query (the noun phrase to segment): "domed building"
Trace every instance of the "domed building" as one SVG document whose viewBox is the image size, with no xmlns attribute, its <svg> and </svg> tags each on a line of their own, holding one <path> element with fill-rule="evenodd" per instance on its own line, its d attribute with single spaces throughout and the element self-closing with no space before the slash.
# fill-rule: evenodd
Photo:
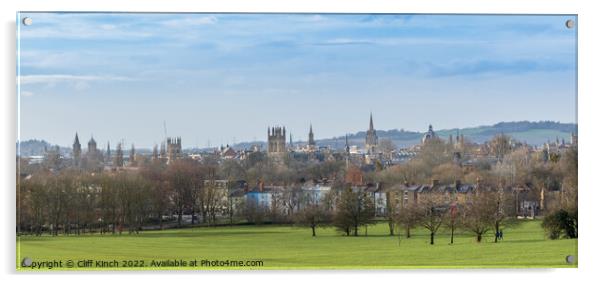
<svg viewBox="0 0 602 283">
<path fill-rule="evenodd" d="M 436 134 L 433 130 L 433 129 L 432 125 L 429 125 L 429 129 L 428 130 L 425 134 L 422 139 L 422 144 L 424 144 L 429 141 L 434 140 L 438 138 Z"/>
<path fill-rule="evenodd" d="M 92 155 L 95 155 L 97 150 L 97 144 L 93 137 L 94 136 L 92 136 L 88 143 L 88 153 Z"/>
</svg>

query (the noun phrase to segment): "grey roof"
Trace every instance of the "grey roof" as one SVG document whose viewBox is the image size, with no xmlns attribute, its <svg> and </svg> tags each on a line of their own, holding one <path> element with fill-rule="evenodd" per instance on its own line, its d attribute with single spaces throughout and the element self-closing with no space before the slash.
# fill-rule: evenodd
<svg viewBox="0 0 602 283">
<path fill-rule="evenodd" d="M 461 184 L 459 187 L 458 185 L 456 189 L 458 193 L 466 193 L 473 192 L 475 190 L 476 186 L 471 184 Z"/>
<path fill-rule="evenodd" d="M 399 184 L 401 185 L 396 185 L 389 188 L 389 191 L 403 191 L 421 193 L 435 192 L 442 193 L 450 193 L 454 192 L 461 193 L 468 193 L 473 191 L 476 189 L 476 185 L 472 184 L 462 184 L 458 185 L 454 184 L 438 184 L 433 186 L 432 184 Z"/>
</svg>

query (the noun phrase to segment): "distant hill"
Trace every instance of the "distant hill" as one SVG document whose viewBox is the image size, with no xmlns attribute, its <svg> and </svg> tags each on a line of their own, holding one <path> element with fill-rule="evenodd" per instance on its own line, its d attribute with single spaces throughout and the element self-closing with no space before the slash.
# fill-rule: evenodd
<svg viewBox="0 0 602 283">
<path fill-rule="evenodd" d="M 451 133 L 455 137 L 457 132 L 464 135 L 465 138 L 473 142 L 482 143 L 489 140 L 497 134 L 502 133 L 509 135 L 519 141 L 534 145 L 539 145 L 549 141 L 560 140 L 564 139 L 569 143 L 571 132 L 577 132 L 577 125 L 573 123 L 562 123 L 550 121 L 528 122 L 530 121 L 520 121 L 516 122 L 502 122 L 492 125 L 467 128 L 459 128 L 438 130 L 434 128 L 437 135 L 443 139 L 447 139 Z M 399 147 L 408 147 L 420 143 L 424 132 L 415 132 L 396 129 L 390 130 L 377 130 L 378 139 L 390 139 Z M 345 143 L 345 136 L 340 136 L 335 138 L 323 139 L 316 141 L 319 146 L 330 146 L 336 148 L 343 148 Z M 366 131 L 361 131 L 356 133 L 348 135 L 350 145 L 364 146 Z M 247 148 L 253 144 L 261 144 L 265 149 L 265 142 L 243 142 L 235 145 L 235 148 Z"/>
</svg>

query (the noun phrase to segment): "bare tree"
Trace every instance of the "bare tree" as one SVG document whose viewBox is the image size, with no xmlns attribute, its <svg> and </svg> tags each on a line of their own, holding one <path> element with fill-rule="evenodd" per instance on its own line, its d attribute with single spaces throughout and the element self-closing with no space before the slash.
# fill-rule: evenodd
<svg viewBox="0 0 602 283">
<path fill-rule="evenodd" d="M 415 228 L 420 222 L 422 216 L 419 205 L 413 201 L 409 201 L 402 206 L 396 220 L 397 226 L 401 228 L 404 227 L 406 239 L 411 237 L 411 229 Z"/>
<path fill-rule="evenodd" d="M 242 205 L 241 213 L 246 219 L 248 223 L 253 223 L 257 225 L 263 224 L 268 212 L 268 208 L 265 207 L 259 203 L 251 199 L 246 199 Z"/>
<path fill-rule="evenodd" d="M 158 162 L 148 163 L 148 166 L 144 167 L 141 171 L 142 176 L 149 181 L 152 206 L 153 214 L 156 215 L 159 226 L 159 229 L 163 230 L 163 215 L 166 213 L 169 206 L 169 200 L 170 196 L 169 187 L 164 165 Z"/>
<path fill-rule="evenodd" d="M 498 134 L 489 142 L 491 152 L 490 153 L 495 156 L 498 160 L 503 160 L 506 154 L 510 152 L 512 148 L 510 142 L 510 136 L 503 134 Z"/>
<path fill-rule="evenodd" d="M 420 198 L 419 204 L 419 208 L 421 211 L 420 224 L 430 232 L 430 244 L 434 246 L 434 241 L 435 235 L 442 224 L 444 220 L 446 214 L 447 208 L 444 202 L 443 196 L 436 192 L 432 192 L 426 194 Z"/>
<path fill-rule="evenodd" d="M 390 139 L 381 139 L 378 146 L 379 148 L 383 153 L 387 159 L 392 159 L 392 156 L 397 147 L 394 142 Z"/>
<path fill-rule="evenodd" d="M 300 210 L 296 212 L 294 218 L 297 225 L 308 227 L 312 228 L 312 236 L 315 237 L 316 235 L 316 227 L 328 225 L 330 218 L 328 211 L 324 206 L 319 203 L 309 203 Z"/>
<path fill-rule="evenodd" d="M 432 179 L 436 179 L 443 183 L 453 183 L 457 180 L 462 180 L 464 176 L 463 168 L 458 165 L 450 162 L 451 163 L 446 163 L 439 165 L 433 169 L 432 175 Z"/>
<path fill-rule="evenodd" d="M 195 188 L 195 173 L 191 161 L 183 160 L 177 160 L 170 164 L 167 169 L 168 181 L 170 188 L 174 207 L 178 217 L 178 226 L 181 227 L 183 215 L 187 208 L 194 206 L 193 191 Z"/>
<path fill-rule="evenodd" d="M 454 239 L 456 228 L 457 230 L 459 220 L 458 217 L 461 213 L 459 210 L 462 209 L 456 202 L 452 202 L 447 212 L 444 222 L 446 226 L 450 231 L 450 244 L 454 244 Z"/>
<path fill-rule="evenodd" d="M 358 231 L 360 227 L 370 225 L 374 223 L 374 203 L 371 197 L 365 192 L 358 190 L 354 191 L 350 186 L 349 188 L 344 189 L 337 203 L 334 219 L 334 225 L 339 230 L 344 232 L 348 235 L 350 235 L 352 231 L 354 236 L 358 236 Z"/>
<path fill-rule="evenodd" d="M 466 203 L 462 215 L 462 223 L 465 229 L 473 233 L 476 237 L 477 242 L 481 242 L 483 235 L 487 232 L 494 228 L 497 211 L 497 202 L 494 193 L 482 191 L 473 197 L 471 201 Z"/>
</svg>

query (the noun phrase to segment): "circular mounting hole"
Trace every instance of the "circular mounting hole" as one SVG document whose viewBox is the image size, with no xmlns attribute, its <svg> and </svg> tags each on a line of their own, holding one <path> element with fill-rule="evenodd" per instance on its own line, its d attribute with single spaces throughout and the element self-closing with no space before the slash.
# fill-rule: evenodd
<svg viewBox="0 0 602 283">
<path fill-rule="evenodd" d="M 32 259 L 28 257 L 25 257 L 22 261 L 22 267 L 30 267 L 32 264 Z"/>
<path fill-rule="evenodd" d="M 22 20 L 23 24 L 27 26 L 30 26 L 33 22 L 33 20 L 29 17 L 24 17 Z"/>
<path fill-rule="evenodd" d="M 570 29 L 574 27 L 574 23 L 575 24 L 573 20 L 569 19 L 571 20 L 567 20 L 565 23 L 565 26 Z"/>
</svg>

